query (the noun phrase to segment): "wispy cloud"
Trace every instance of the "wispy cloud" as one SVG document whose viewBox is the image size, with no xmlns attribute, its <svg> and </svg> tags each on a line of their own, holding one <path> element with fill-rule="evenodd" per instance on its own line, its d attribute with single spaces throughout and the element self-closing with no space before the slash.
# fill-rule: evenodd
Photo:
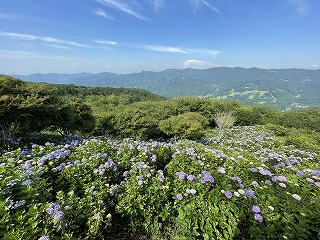
<svg viewBox="0 0 320 240">
<path fill-rule="evenodd" d="M 121 11 L 134 17 L 141 20 L 145 21 L 148 19 L 138 13 L 129 5 L 119 0 L 95 0 L 98 2 L 104 5 L 117 10 Z"/>
<path fill-rule="evenodd" d="M 85 48 L 91 48 L 91 47 L 85 44 L 83 44 L 71 41 L 63 40 L 51 37 L 46 37 L 33 35 L 17 33 L 7 32 L 1 32 L 0 30 L 0 36 L 4 37 L 18 40 L 31 41 L 38 41 L 51 44 L 58 44 L 76 47 Z"/>
<path fill-rule="evenodd" d="M 110 15 L 109 16 L 106 12 L 101 9 L 97 9 L 94 13 L 95 15 L 105 18 L 109 20 L 114 20 L 114 17 Z"/>
<path fill-rule="evenodd" d="M 203 54 L 212 56 L 216 56 L 222 53 L 222 51 L 215 50 L 209 49 L 187 49 L 187 51 L 191 54 Z"/>
<path fill-rule="evenodd" d="M 176 53 L 189 54 L 187 51 L 179 47 L 164 46 L 150 45 L 141 45 L 141 48 L 148 50 L 154 51 L 161 52 Z"/>
<path fill-rule="evenodd" d="M 212 66 L 214 65 L 212 64 L 211 63 L 199 60 L 186 60 L 183 64 L 184 68 L 206 68 Z"/>
<path fill-rule="evenodd" d="M 137 45 L 138 48 L 140 48 L 153 51 L 162 52 L 174 53 L 189 54 L 200 54 L 205 55 L 216 56 L 223 52 L 221 52 L 221 51 L 209 49 L 194 49 L 177 47 L 169 46 L 151 45 Z"/>
<path fill-rule="evenodd" d="M 156 13 L 165 8 L 165 1 L 163 0 L 153 0 L 152 5 L 153 3 L 154 10 Z"/>
<path fill-rule="evenodd" d="M 100 44 L 113 45 L 118 45 L 118 43 L 114 41 L 106 40 L 95 40 L 93 41 Z"/>
<path fill-rule="evenodd" d="M 307 14 L 310 8 L 309 1 L 307 0 L 287 0 L 288 4 L 292 6 L 294 9 L 296 14 L 300 16 L 303 16 Z"/>
<path fill-rule="evenodd" d="M 70 58 L 63 56 L 51 56 L 39 54 L 34 52 L 26 51 L 15 50 L 15 51 L 0 50 L 0 56 L 1 58 L 20 59 L 49 59 L 53 60 L 70 59 Z"/>
<path fill-rule="evenodd" d="M 43 45 L 54 48 L 61 49 L 66 49 L 70 50 L 73 48 L 65 46 L 64 46 L 53 44 L 48 44 L 44 43 Z"/>
<path fill-rule="evenodd" d="M 194 13 L 199 10 L 202 6 L 205 6 L 216 13 L 220 14 L 220 11 L 211 4 L 206 0 L 192 0 L 191 2 L 193 6 L 193 9 Z"/>
</svg>

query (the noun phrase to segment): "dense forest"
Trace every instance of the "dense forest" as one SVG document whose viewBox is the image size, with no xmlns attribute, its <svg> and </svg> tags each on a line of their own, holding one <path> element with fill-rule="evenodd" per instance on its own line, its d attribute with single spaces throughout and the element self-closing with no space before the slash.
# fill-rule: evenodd
<svg viewBox="0 0 320 240">
<path fill-rule="evenodd" d="M 320 189 L 320 108 L 312 108 L 293 111 L 283 111 L 260 105 L 245 105 L 235 101 L 222 101 L 206 97 L 181 97 L 168 99 L 140 89 L 89 87 L 70 85 L 27 82 L 3 75 L 0 80 L 0 238 L 9 240 L 108 239 L 144 240 L 159 239 L 206 239 L 237 239 L 319 239 Z"/>
</svg>

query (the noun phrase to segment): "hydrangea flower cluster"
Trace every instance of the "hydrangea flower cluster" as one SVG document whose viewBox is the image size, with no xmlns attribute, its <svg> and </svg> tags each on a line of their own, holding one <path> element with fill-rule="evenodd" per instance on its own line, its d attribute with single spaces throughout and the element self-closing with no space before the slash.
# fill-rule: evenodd
<svg viewBox="0 0 320 240">
<path fill-rule="evenodd" d="M 54 217 L 52 218 L 56 221 L 59 221 L 63 219 L 64 217 L 64 211 L 63 213 L 60 209 L 60 205 L 57 203 L 52 203 L 49 208 L 47 208 L 46 212 L 50 215 Z"/>
</svg>

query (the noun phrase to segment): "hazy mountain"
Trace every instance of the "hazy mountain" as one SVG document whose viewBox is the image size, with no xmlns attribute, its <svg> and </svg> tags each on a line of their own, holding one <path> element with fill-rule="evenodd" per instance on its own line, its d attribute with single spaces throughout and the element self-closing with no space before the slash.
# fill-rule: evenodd
<svg viewBox="0 0 320 240">
<path fill-rule="evenodd" d="M 41 81 L 53 83 L 67 83 L 86 86 L 116 87 L 133 88 L 141 88 L 166 97 L 189 96 L 203 96 L 229 100 L 238 100 L 244 103 L 251 104 L 263 104 L 280 108 L 281 109 L 292 109 L 309 106 L 320 106 L 320 70 L 292 69 L 276 69 L 242 68 L 238 67 L 234 68 L 219 67 L 201 70 L 193 69 L 170 69 L 159 72 L 144 71 L 139 73 L 125 74 L 104 73 L 92 74 L 88 73 L 72 74 L 35 74 L 27 76 L 15 76 L 30 81 Z"/>
<path fill-rule="evenodd" d="M 86 73 L 68 74 L 63 74 L 51 73 L 47 74 L 35 73 L 36 74 L 26 75 L 28 76 L 22 75 L 15 75 L 14 77 L 25 80 L 35 82 L 43 82 L 59 84 L 63 84 L 68 83 L 74 79 L 83 78 L 81 77 L 86 77 L 94 75 L 95 74 L 90 73 Z"/>
</svg>

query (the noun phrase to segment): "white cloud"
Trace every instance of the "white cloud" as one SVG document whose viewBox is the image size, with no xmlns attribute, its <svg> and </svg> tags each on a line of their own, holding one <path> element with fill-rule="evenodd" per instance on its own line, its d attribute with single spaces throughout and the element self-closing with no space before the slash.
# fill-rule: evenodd
<svg viewBox="0 0 320 240">
<path fill-rule="evenodd" d="M 65 46 L 64 46 L 53 44 L 46 44 L 46 43 L 43 45 L 50 47 L 60 49 L 66 49 L 70 50 L 73 48 Z"/>
<path fill-rule="evenodd" d="M 105 18 L 109 20 L 114 20 L 114 17 L 110 15 L 109 16 L 106 12 L 101 9 L 97 9 L 94 13 L 95 15 Z"/>
<path fill-rule="evenodd" d="M 212 56 L 216 56 L 220 54 L 221 52 L 222 54 L 222 51 L 207 49 L 188 49 L 187 51 L 191 54 L 203 54 Z"/>
<path fill-rule="evenodd" d="M 319 67 L 320 65 L 316 64 L 312 64 L 314 65 L 311 65 L 311 67 Z"/>
<path fill-rule="evenodd" d="M 98 2 L 106 6 L 116 9 L 132 16 L 141 20 L 146 21 L 147 19 L 143 16 L 139 14 L 135 11 L 127 4 L 122 2 L 119 0 L 95 0 Z"/>
<path fill-rule="evenodd" d="M 0 30 L 0 36 L 18 40 L 33 41 L 38 41 L 53 44 L 59 44 L 71 46 L 76 47 L 87 48 L 91 48 L 91 47 L 85 44 L 81 44 L 76 42 L 63 40 L 50 37 L 45 37 L 33 35 L 16 33 L 8 32 L 1 32 Z"/>
<path fill-rule="evenodd" d="M 220 51 L 208 49 L 193 49 L 177 47 L 168 46 L 152 45 L 137 45 L 136 47 L 148 50 L 160 52 L 176 53 L 187 54 L 201 54 L 213 56 L 217 56 L 218 54 L 223 53 Z"/>
<path fill-rule="evenodd" d="M 94 42 L 101 44 L 114 45 L 118 45 L 118 43 L 114 41 L 106 40 L 94 40 Z"/>
<path fill-rule="evenodd" d="M 186 50 L 184 50 L 179 47 L 164 46 L 150 45 L 142 45 L 141 48 L 142 48 L 153 51 L 162 52 L 176 53 L 189 54 Z"/>
<path fill-rule="evenodd" d="M 186 60 L 183 64 L 184 68 L 207 68 L 212 66 L 214 65 L 208 62 L 197 60 Z"/>
</svg>

